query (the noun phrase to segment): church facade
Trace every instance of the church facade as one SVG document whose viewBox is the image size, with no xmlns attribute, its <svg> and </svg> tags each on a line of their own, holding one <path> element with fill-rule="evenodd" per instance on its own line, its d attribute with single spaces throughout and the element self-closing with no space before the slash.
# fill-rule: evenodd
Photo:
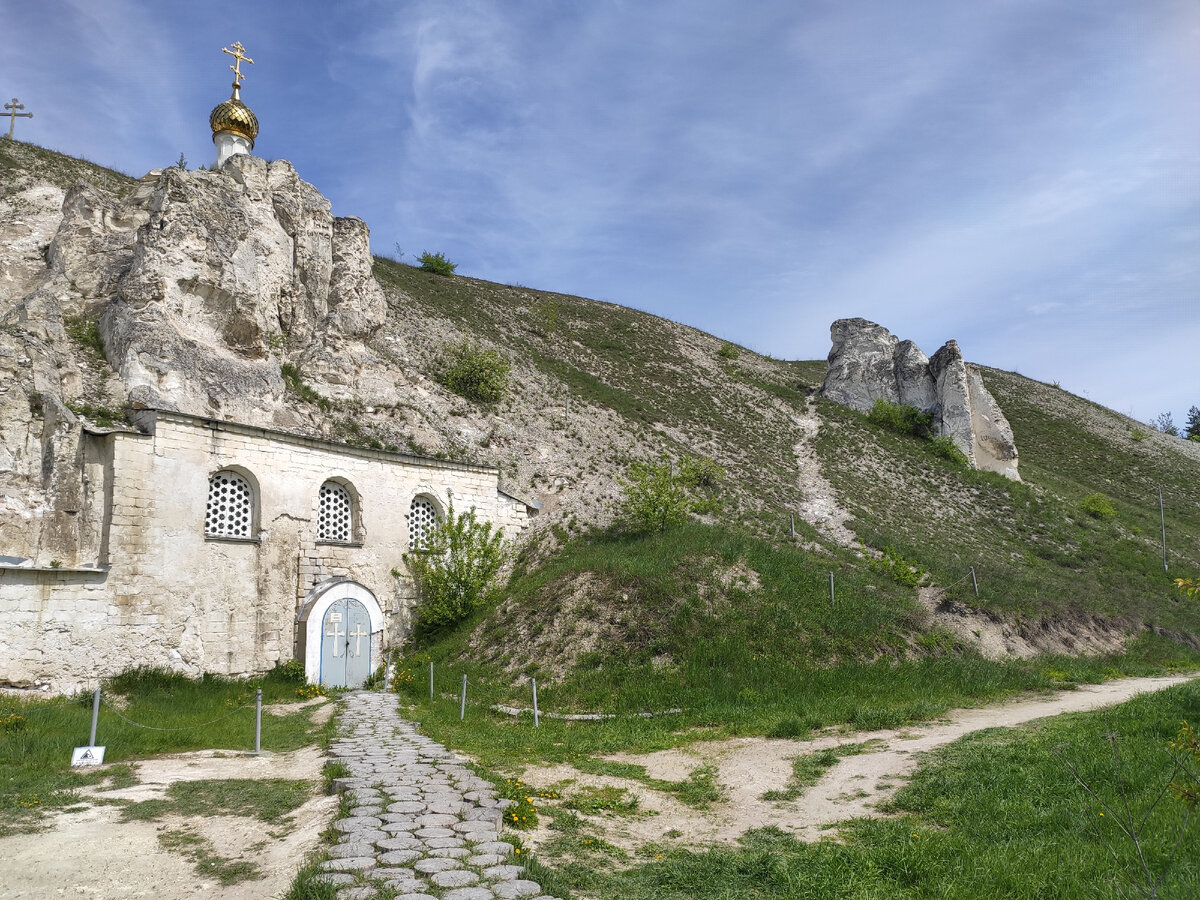
<svg viewBox="0 0 1200 900">
<path fill-rule="evenodd" d="M 67 691 L 92 687 L 99 678 L 134 666 L 158 666 L 186 673 L 250 674 L 294 658 L 302 660 L 310 682 L 356 685 L 381 663 L 383 651 L 405 636 L 414 599 L 402 555 L 420 547 L 424 533 L 453 504 L 458 513 L 470 509 L 515 537 L 535 510 L 500 489 L 497 468 L 349 446 L 280 431 L 166 411 L 144 410 L 134 413 L 137 429 L 81 428 L 75 456 L 81 489 L 69 507 L 53 511 L 77 537 L 77 557 L 35 565 L 32 558 L 0 555 L 0 605 L 6 616 L 0 665 L 0 685 Z"/>
</svg>

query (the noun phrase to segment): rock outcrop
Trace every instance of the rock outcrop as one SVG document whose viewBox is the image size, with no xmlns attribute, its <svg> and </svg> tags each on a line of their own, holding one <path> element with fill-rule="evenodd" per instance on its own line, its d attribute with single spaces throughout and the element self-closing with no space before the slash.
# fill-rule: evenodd
<svg viewBox="0 0 1200 900">
<path fill-rule="evenodd" d="M 19 514 L 0 525 L 4 546 L 35 558 L 73 561 L 71 549 L 89 546 L 79 494 L 79 423 L 70 409 L 119 408 L 138 405 L 287 428 L 298 423 L 286 396 L 281 365 L 320 359 L 334 369 L 345 392 L 395 402 L 395 380 L 380 376 L 386 365 L 366 344 L 386 319 L 385 295 L 373 278 L 367 226 L 358 218 L 333 218 L 328 200 L 297 175 L 291 163 L 238 155 L 217 171 L 169 169 L 151 172 L 122 198 L 83 180 L 64 192 L 57 224 L 27 216 L 28 244 L 43 240 L 41 253 L 21 252 L 0 286 L 0 487 L 0 504 Z"/>
<path fill-rule="evenodd" d="M 836 320 L 831 327 L 832 347 L 828 357 L 829 368 L 820 393 L 835 402 L 867 413 L 878 399 L 911 406 L 931 414 L 935 433 L 949 436 L 974 467 L 1019 480 L 1018 454 L 1010 426 L 998 404 L 987 389 L 977 368 L 966 363 L 957 342 L 951 339 L 929 359 L 912 341 L 900 341 L 882 326 L 860 318 Z"/>
</svg>

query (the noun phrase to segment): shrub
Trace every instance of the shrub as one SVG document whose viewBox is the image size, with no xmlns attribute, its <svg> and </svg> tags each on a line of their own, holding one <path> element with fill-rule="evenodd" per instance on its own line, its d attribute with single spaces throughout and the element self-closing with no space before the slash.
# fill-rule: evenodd
<svg viewBox="0 0 1200 900">
<path fill-rule="evenodd" d="M 930 438 L 930 449 L 937 456 L 965 466 L 969 466 L 969 459 L 958 447 L 949 435 L 937 435 Z"/>
<path fill-rule="evenodd" d="M 680 477 L 687 487 L 717 488 L 725 475 L 725 470 L 710 457 L 686 457 L 680 461 Z"/>
<path fill-rule="evenodd" d="M 429 530 L 422 550 L 404 554 L 403 558 L 415 585 L 417 595 L 416 624 L 418 633 L 430 633 L 457 624 L 487 602 L 494 587 L 497 576 L 507 557 L 502 532 L 491 523 L 478 521 L 474 509 L 457 516 L 451 502 L 446 517 Z"/>
<path fill-rule="evenodd" d="M 458 265 L 451 262 L 441 253 L 431 253 L 425 250 L 418 258 L 422 270 L 449 277 L 453 275 Z"/>
<path fill-rule="evenodd" d="M 871 570 L 889 577 L 897 583 L 910 587 L 917 587 L 925 574 L 916 563 L 903 557 L 895 548 L 889 545 L 883 548 L 881 559 L 871 559 L 869 566 Z"/>
<path fill-rule="evenodd" d="M 269 675 L 283 682 L 305 684 L 307 680 L 304 662 L 294 658 L 283 662 L 276 662 L 275 667 Z"/>
<path fill-rule="evenodd" d="M 506 393 L 511 365 L 508 359 L 496 351 L 479 347 L 468 340 L 444 348 L 436 378 L 449 390 L 469 400 L 489 404 L 498 402 Z"/>
<path fill-rule="evenodd" d="M 287 391 L 304 402 L 314 404 L 324 412 L 328 412 L 333 409 L 333 402 L 306 383 L 300 370 L 294 365 L 290 363 L 283 363 L 280 370 Z"/>
<path fill-rule="evenodd" d="M 1081 510 L 1094 518 L 1102 520 L 1110 519 L 1117 515 L 1117 510 L 1109 499 L 1103 493 L 1090 493 L 1080 503 Z"/>
<path fill-rule="evenodd" d="M 921 411 L 910 405 L 892 403 L 879 397 L 867 416 L 868 421 L 897 433 L 926 439 L 931 436 L 932 414 Z"/>
<path fill-rule="evenodd" d="M 664 456 L 656 463 L 633 462 L 628 468 L 625 477 L 618 479 L 624 494 L 617 517 L 634 532 L 662 532 L 688 521 L 691 504 L 683 478 L 676 474 L 671 460 Z"/>
<path fill-rule="evenodd" d="M 737 347 L 731 343 L 725 342 L 718 351 L 718 356 L 723 359 L 732 361 L 737 359 L 740 353 Z"/>
</svg>

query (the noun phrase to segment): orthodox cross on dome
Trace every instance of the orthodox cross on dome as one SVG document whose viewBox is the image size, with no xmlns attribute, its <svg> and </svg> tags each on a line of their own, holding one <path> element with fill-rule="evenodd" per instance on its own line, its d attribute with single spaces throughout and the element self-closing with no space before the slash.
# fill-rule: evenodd
<svg viewBox="0 0 1200 900">
<path fill-rule="evenodd" d="M 234 73 L 234 81 L 233 86 L 235 99 L 238 95 L 241 82 L 245 79 L 245 74 L 240 72 L 240 64 L 244 61 L 253 65 L 254 60 L 245 55 L 245 49 L 239 40 L 233 44 L 233 49 L 222 48 L 223 52 L 232 56 L 235 58 L 235 64 L 229 67 Z"/>
<path fill-rule="evenodd" d="M 4 104 L 4 109 L 8 111 L 2 115 L 10 118 L 10 125 L 7 136 L 9 140 L 13 140 L 13 131 L 15 124 L 15 118 L 20 117 L 33 118 L 33 112 L 26 113 L 17 111 L 25 108 L 23 104 L 19 103 L 18 98 L 14 97 L 10 103 Z"/>
</svg>

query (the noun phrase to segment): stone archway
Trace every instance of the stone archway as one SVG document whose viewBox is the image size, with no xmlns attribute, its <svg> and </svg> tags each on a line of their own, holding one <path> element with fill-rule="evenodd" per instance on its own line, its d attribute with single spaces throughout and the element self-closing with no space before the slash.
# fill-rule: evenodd
<svg viewBox="0 0 1200 900">
<path fill-rule="evenodd" d="M 311 683 L 325 683 L 336 686 L 359 687 L 382 657 L 384 621 L 382 610 L 374 594 L 363 585 L 347 578 L 334 578 L 314 586 L 297 616 L 298 632 L 302 639 L 299 656 L 304 661 L 306 678 Z M 364 624 L 368 625 L 367 634 L 362 633 Z"/>
</svg>

